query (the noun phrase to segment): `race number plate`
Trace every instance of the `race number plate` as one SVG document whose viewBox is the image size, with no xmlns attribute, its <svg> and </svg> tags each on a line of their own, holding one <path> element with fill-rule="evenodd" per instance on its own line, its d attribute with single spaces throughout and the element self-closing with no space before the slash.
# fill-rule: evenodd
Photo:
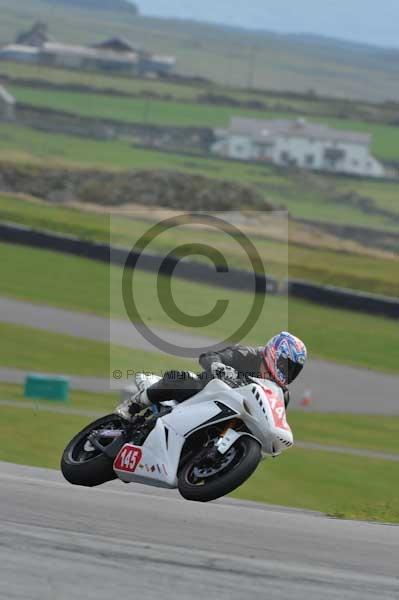
<svg viewBox="0 0 399 600">
<path fill-rule="evenodd" d="M 117 470 L 132 473 L 134 473 L 142 458 L 142 452 L 141 448 L 134 446 L 130 444 L 125 444 L 120 451 L 117 456 L 114 462 L 114 469 Z"/>
<path fill-rule="evenodd" d="M 268 388 L 264 388 L 268 400 L 270 405 L 273 416 L 275 427 L 288 431 L 292 431 L 287 421 L 286 416 L 286 411 L 284 402 L 282 398 L 275 395 L 272 390 Z"/>
</svg>

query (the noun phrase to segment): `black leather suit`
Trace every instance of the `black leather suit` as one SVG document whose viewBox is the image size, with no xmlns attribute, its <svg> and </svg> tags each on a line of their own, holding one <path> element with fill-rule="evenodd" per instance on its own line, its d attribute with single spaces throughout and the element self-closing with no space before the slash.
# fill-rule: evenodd
<svg viewBox="0 0 399 600">
<path fill-rule="evenodd" d="M 257 377 L 261 377 L 260 368 L 263 361 L 263 347 L 253 347 L 241 345 L 235 345 L 216 352 L 210 352 L 200 355 L 199 362 L 204 371 L 197 376 L 186 371 L 170 371 L 166 372 L 160 381 L 151 386 L 147 390 L 147 395 L 150 402 L 155 404 L 167 400 L 174 400 L 178 402 L 183 402 L 204 388 L 204 387 L 213 377 L 211 371 L 211 367 L 212 363 L 217 362 L 233 367 L 238 373 L 239 377 L 244 379 L 249 376 Z M 287 389 L 283 388 L 286 408 L 288 406 L 289 400 L 289 393 Z"/>
</svg>

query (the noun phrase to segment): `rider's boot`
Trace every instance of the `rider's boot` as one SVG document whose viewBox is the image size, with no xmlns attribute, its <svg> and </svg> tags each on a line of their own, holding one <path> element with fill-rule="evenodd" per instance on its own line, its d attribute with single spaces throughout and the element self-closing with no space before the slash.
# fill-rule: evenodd
<svg viewBox="0 0 399 600">
<path fill-rule="evenodd" d="M 124 418 L 128 420 L 131 420 L 135 418 L 141 413 L 145 413 L 152 405 L 148 398 L 147 391 L 148 388 L 160 379 L 158 376 L 148 376 L 139 372 L 135 377 L 136 391 L 132 393 L 130 397 L 121 404 L 117 409 L 117 413 Z"/>
<path fill-rule="evenodd" d="M 129 400 L 128 411 L 131 416 L 135 415 L 144 409 L 150 407 L 151 405 L 146 391 L 148 386 L 147 382 L 144 378 L 140 378 L 141 374 L 137 374 L 136 379 L 137 391 L 131 395 L 131 397 Z"/>
</svg>

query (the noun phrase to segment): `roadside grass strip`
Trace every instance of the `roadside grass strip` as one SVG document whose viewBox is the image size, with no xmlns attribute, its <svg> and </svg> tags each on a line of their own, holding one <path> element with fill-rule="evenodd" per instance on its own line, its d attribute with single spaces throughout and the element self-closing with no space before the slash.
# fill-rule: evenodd
<svg viewBox="0 0 399 600">
<path fill-rule="evenodd" d="M 334 517 L 399 523 L 399 483 L 397 463 L 378 459 L 358 457 L 294 448 L 276 459 L 267 459 L 247 482 L 233 494 L 234 497 L 256 501 L 321 511 Z"/>
<path fill-rule="evenodd" d="M 69 398 L 67 402 L 55 402 L 47 400 L 27 400 L 25 399 L 23 386 L 19 384 L 0 382 L 0 402 L 4 401 L 8 403 L 13 403 L 14 407 L 20 406 L 27 407 L 33 404 L 33 410 L 36 407 L 41 410 L 46 410 L 63 408 L 73 414 L 74 411 L 86 411 L 94 413 L 105 414 L 112 411 L 119 401 L 119 396 L 118 392 L 95 393 L 78 390 L 73 389 L 69 391 Z"/>
<path fill-rule="evenodd" d="M 0 322 L 0 334 L 2 341 L 0 348 L 0 364 L 4 367 L 13 367 L 34 372 L 41 372 L 69 375 L 96 376 L 105 377 L 109 376 L 109 352 L 112 351 L 113 358 L 121 371 L 125 374 L 129 369 L 135 372 L 151 370 L 155 373 L 161 373 L 166 370 L 179 367 L 188 369 L 193 367 L 192 362 L 174 357 L 116 346 L 111 348 L 107 343 L 97 342 L 77 337 L 44 331 L 43 330 Z"/>
<path fill-rule="evenodd" d="M 399 416 L 363 415 L 323 413 L 288 410 L 288 420 L 293 431 L 295 440 L 316 444 L 325 445 L 395 454 L 399 454 Z"/>
</svg>

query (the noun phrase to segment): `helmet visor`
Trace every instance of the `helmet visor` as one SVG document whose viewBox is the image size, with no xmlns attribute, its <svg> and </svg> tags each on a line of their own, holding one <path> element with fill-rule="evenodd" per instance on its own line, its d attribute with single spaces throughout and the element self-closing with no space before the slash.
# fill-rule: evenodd
<svg viewBox="0 0 399 600">
<path fill-rule="evenodd" d="M 290 358 L 285 358 L 281 356 L 277 362 L 277 367 L 279 371 L 283 374 L 286 384 L 289 384 L 296 379 L 296 378 L 303 369 L 303 365 L 297 362 L 292 361 Z"/>
</svg>

